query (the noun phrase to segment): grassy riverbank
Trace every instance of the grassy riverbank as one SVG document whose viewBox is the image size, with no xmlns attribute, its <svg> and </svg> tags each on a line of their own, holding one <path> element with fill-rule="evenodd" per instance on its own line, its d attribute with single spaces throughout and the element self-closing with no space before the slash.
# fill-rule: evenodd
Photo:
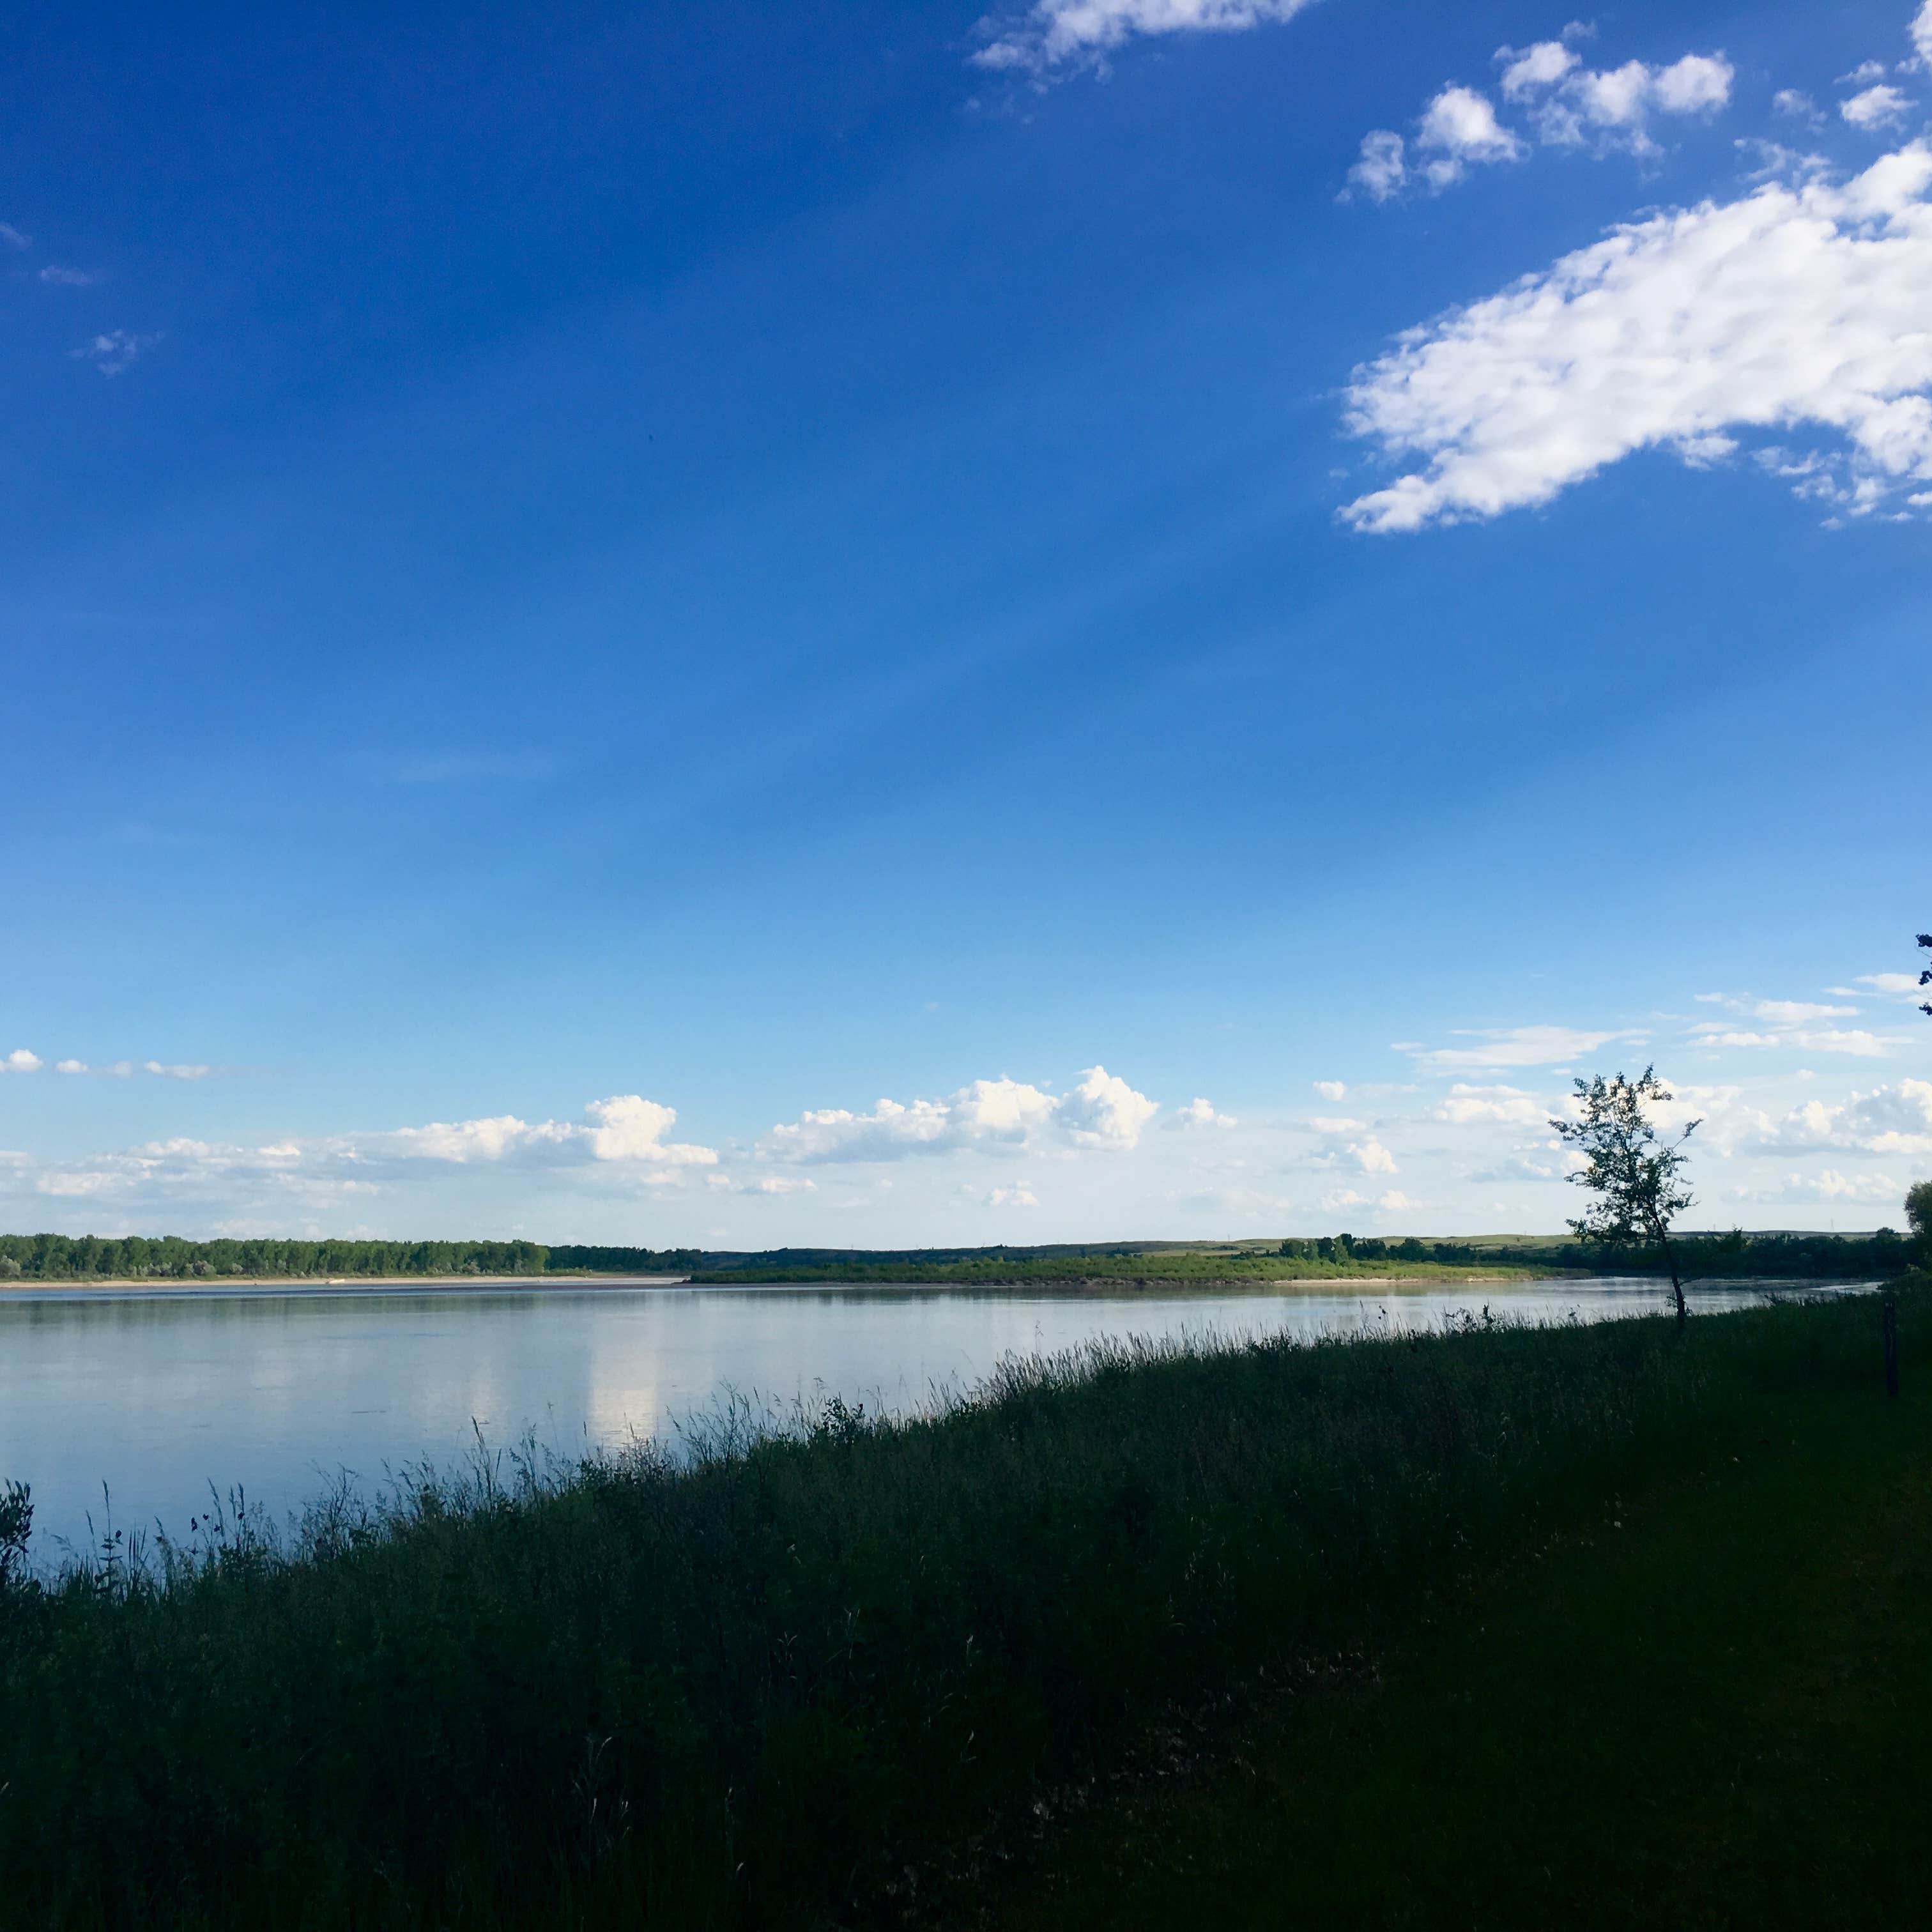
<svg viewBox="0 0 1932 1932">
<path fill-rule="evenodd" d="M 236 1534 L 141 1570 L 118 1552 L 91 1574 L 0 1597 L 0 1888 L 20 1922 L 49 1926 L 474 1927 L 778 1924 L 869 1915 L 914 1871 L 1030 1813 L 1037 1791 L 1100 1774 L 1162 1708 L 1316 1659 L 1382 1655 L 1538 1541 L 1715 1466 L 1807 1403 L 1875 1400 L 1876 1308 L 1858 1300 L 1733 1316 L 1534 1332 L 1483 1328 L 1419 1342 L 1240 1348 L 1208 1355 L 1120 1349 L 1012 1373 L 946 1416 L 879 1428 L 834 1405 L 788 1439 L 752 1443 L 728 1424 L 684 1474 L 645 1456 L 547 1489 L 482 1470 L 463 1489 L 425 1485 L 384 1517 L 338 1504 L 287 1552 Z M 1922 1372 L 1908 1318 L 1907 1376 Z"/>
<path fill-rule="evenodd" d="M 1186 1774 L 1125 1780 L 1041 1850 L 1041 1870 L 1007 1890 L 996 1916 L 1019 1932 L 1184 1932 L 1194 1926 L 1464 1928 L 1472 1925 L 1848 1927 L 1912 1920 L 1922 1908 L 1923 1806 L 1932 1771 L 1932 1407 L 1915 1378 L 1896 1403 L 1874 1400 L 1869 1377 L 1859 1386 L 1814 1382 L 1684 1479 L 1622 1496 L 1472 1592 L 1457 1616 L 1413 1629 L 1377 1666 L 1254 1704 L 1231 1722 L 1192 1727 Z"/>
</svg>

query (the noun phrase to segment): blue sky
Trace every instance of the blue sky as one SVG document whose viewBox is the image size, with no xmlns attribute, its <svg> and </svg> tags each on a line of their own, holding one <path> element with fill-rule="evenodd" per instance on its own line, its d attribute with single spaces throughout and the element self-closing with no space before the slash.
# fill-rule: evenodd
<svg viewBox="0 0 1932 1932">
<path fill-rule="evenodd" d="M 1922 848 L 1932 430 L 1932 6 L 1440 6 L 1372 0 L 1046 0 L 1040 7 L 652 8 L 47 9 L 20 24 L 1 84 L 7 812 L 0 1220 L 68 1229 L 490 1234 L 735 1246 L 1555 1226 L 1574 1208 L 1546 1127 L 1570 1074 L 1654 1059 L 1703 1117 L 1700 1222 L 1872 1226 L 1932 1163 L 1932 1031 L 1909 997 L 1932 892 Z"/>
</svg>

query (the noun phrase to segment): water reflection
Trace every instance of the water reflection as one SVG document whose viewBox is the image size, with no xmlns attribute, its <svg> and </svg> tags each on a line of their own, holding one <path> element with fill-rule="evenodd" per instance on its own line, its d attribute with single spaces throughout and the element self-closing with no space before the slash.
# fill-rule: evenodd
<svg viewBox="0 0 1932 1932">
<path fill-rule="evenodd" d="M 40 1543 L 85 1541 L 88 1522 L 184 1532 L 210 1492 L 242 1482 L 250 1501 L 284 1515 L 344 1474 L 369 1485 L 391 1468 L 459 1457 L 479 1430 L 497 1444 L 530 1433 L 562 1455 L 638 1435 L 658 1436 L 728 1389 L 778 1405 L 836 1394 L 874 1408 L 903 1408 L 976 1382 L 1006 1353 L 1059 1350 L 1099 1335 L 1198 1336 L 1432 1327 L 1459 1309 L 1540 1321 L 1662 1312 L 1669 1292 L 1646 1280 L 1459 1286 L 1359 1294 L 1258 1288 L 1186 1295 L 943 1291 L 919 1287 L 491 1287 L 416 1293 L 351 1288 L 12 1291 L 0 1294 L 0 1474 L 32 1484 Z M 1700 1286 L 1691 1299 L 1704 1312 L 1756 1304 L 1787 1284 Z"/>
</svg>

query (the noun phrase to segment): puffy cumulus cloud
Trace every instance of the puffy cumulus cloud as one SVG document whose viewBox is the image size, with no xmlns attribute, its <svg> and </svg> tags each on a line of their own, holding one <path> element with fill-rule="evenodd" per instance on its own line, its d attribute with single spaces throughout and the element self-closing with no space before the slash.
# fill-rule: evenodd
<svg viewBox="0 0 1932 1932">
<path fill-rule="evenodd" d="M 1365 532 L 1405 532 L 1547 502 L 1564 489 L 1641 449 L 1664 448 L 1700 466 L 1735 454 L 1737 432 L 1810 433 L 1820 446 L 1807 452 L 1766 445 L 1756 453 L 1762 466 L 1835 512 L 1862 515 L 1905 498 L 1916 509 L 1932 505 L 1932 332 L 1924 324 L 1932 302 L 1932 149 L 1915 140 L 1847 181 L 1770 182 L 1739 199 L 1670 210 L 1627 225 L 1500 292 L 1409 332 L 1388 354 L 1358 370 L 1348 393 L 1348 427 L 1392 458 L 1423 458 L 1422 466 L 1345 506 L 1343 520 Z"/>
<path fill-rule="evenodd" d="M 1451 1086 L 1448 1096 L 1432 1112 L 1435 1120 L 1451 1125 L 1494 1124 L 1534 1127 L 1546 1126 L 1552 1110 L 1522 1090 L 1504 1085 L 1481 1086 L 1458 1083 Z"/>
<path fill-rule="evenodd" d="M 776 1125 L 759 1145 L 766 1157 L 790 1162 L 877 1161 L 970 1148 L 994 1150 L 1048 1145 L 1113 1150 L 1131 1150 L 1159 1106 L 1097 1065 L 1083 1072 L 1076 1086 L 1063 1096 L 1008 1078 L 976 1080 L 945 1099 L 903 1103 L 884 1098 L 865 1113 L 836 1108 L 808 1111 L 796 1122 Z"/>
<path fill-rule="evenodd" d="M 1654 66 L 1636 59 L 1608 70 L 1591 70 L 1565 42 L 1541 42 L 1523 50 L 1505 46 L 1496 56 L 1503 68 L 1501 86 L 1504 98 L 1526 109 L 1540 140 L 1546 145 L 1653 153 L 1657 147 L 1648 130 L 1653 115 L 1680 116 L 1715 112 L 1729 104 L 1736 70 L 1722 54 L 1689 55 L 1666 66 Z"/>
<path fill-rule="evenodd" d="M 40 1058 L 30 1051 L 22 1048 L 13 1050 L 0 1060 L 0 1072 L 29 1072 L 40 1070 L 44 1064 Z"/>
<path fill-rule="evenodd" d="M 986 16 L 978 25 L 986 44 L 970 57 L 974 64 L 990 70 L 1022 73 L 1042 83 L 1056 74 L 1103 64 L 1106 56 L 1135 38 L 1200 32 L 1239 32 L 1293 18 L 1313 0 L 1039 0 L 1022 14 Z"/>
<path fill-rule="evenodd" d="M 1084 1072 L 1079 1085 L 1061 1100 L 1056 1118 L 1076 1145 L 1124 1150 L 1136 1146 L 1141 1132 L 1157 1113 L 1159 1106 L 1097 1065 Z"/>
<path fill-rule="evenodd" d="M 1499 124 L 1494 107 L 1486 97 L 1464 86 L 1447 86 L 1427 105 L 1419 123 L 1416 143 L 1419 150 L 1432 157 L 1424 170 L 1431 187 L 1440 189 L 1460 180 L 1468 166 L 1520 160 L 1528 151 L 1522 140 Z"/>
<path fill-rule="evenodd" d="M 1238 1120 L 1215 1108 L 1208 1100 L 1197 1096 L 1195 1100 L 1176 1110 L 1170 1124 L 1182 1130 L 1211 1128 L 1231 1129 L 1239 1126 Z"/>
<path fill-rule="evenodd" d="M 1915 16 L 1908 30 L 1919 62 L 1932 64 L 1932 0 L 1924 0 Z"/>
<path fill-rule="evenodd" d="M 145 1071 L 152 1076 L 178 1080 L 194 1081 L 207 1078 L 215 1070 L 208 1064 L 183 1063 L 165 1064 L 150 1059 L 143 1064 Z"/>
<path fill-rule="evenodd" d="M 1412 1054 L 1422 1069 L 1438 1072 L 1556 1065 L 1592 1054 L 1607 1043 L 1639 1041 L 1639 1036 L 1630 1033 L 1588 1031 L 1553 1025 L 1531 1025 L 1507 1029 L 1458 1030 L 1454 1036 L 1469 1041 L 1469 1045 L 1430 1049 L 1414 1042 L 1396 1042 L 1394 1049 Z"/>
<path fill-rule="evenodd" d="M 1752 1202 L 1815 1202 L 1831 1204 L 1901 1206 L 1905 1190 L 1902 1184 L 1884 1176 L 1869 1174 L 1846 1175 L 1828 1167 L 1814 1174 L 1790 1174 L 1773 1185 L 1743 1186 L 1732 1190 L 1732 1198 Z"/>
<path fill-rule="evenodd" d="M 36 1191 L 49 1196 L 160 1198 L 249 1192 L 322 1202 L 378 1192 L 387 1184 L 449 1169 L 494 1166 L 601 1175 L 614 1181 L 663 1184 L 689 1169 L 714 1168 L 718 1156 L 712 1148 L 668 1140 L 675 1111 L 632 1094 L 591 1103 L 580 1122 L 527 1122 L 511 1115 L 248 1145 L 176 1137 L 80 1160 L 38 1164 L 28 1178 Z"/>
<path fill-rule="evenodd" d="M 1358 160 L 1348 173 L 1350 189 L 1358 189 L 1376 202 L 1384 202 L 1399 194 L 1407 184 L 1409 178 L 1404 136 L 1392 130 L 1377 129 L 1363 136 Z"/>
<path fill-rule="evenodd" d="M 1392 1153 L 1372 1136 L 1360 1142 L 1350 1144 L 1345 1150 L 1347 1156 L 1352 1160 L 1363 1173 L 1393 1174 L 1400 1171 Z"/>
<path fill-rule="evenodd" d="M 1022 1185 L 994 1186 L 981 1197 L 987 1207 L 995 1209 L 1011 1207 L 1034 1208 L 1040 1204 L 1037 1197 L 1030 1189 Z"/>
<path fill-rule="evenodd" d="M 1846 1152 L 1874 1156 L 1918 1157 L 1932 1154 L 1932 1082 L 1906 1078 L 1864 1093 L 1855 1093 L 1843 1102 L 1808 1100 L 1774 1120 L 1760 1113 L 1748 1144 L 1754 1152 Z"/>
<path fill-rule="evenodd" d="M 1849 124 L 1861 131 L 1877 133 L 1896 126 L 1905 119 L 1914 104 L 1898 87 L 1882 83 L 1866 88 L 1840 104 L 1840 116 Z"/>
<path fill-rule="evenodd" d="M 1346 1084 L 1342 1082 L 1323 1080 L 1312 1082 L 1313 1089 L 1321 1097 L 1332 1102 L 1339 1103 L 1346 1097 L 1348 1089 Z"/>
<path fill-rule="evenodd" d="M 709 1147 L 668 1142 L 664 1137 L 678 1118 L 674 1109 L 636 1095 L 623 1095 L 590 1102 L 580 1123 L 528 1122 L 509 1114 L 350 1136 L 310 1144 L 346 1160 L 374 1165 L 424 1161 L 460 1165 L 506 1163 L 528 1167 L 612 1163 L 636 1167 L 665 1168 L 717 1164 L 718 1154 Z"/>
<path fill-rule="evenodd" d="M 1368 1196 L 1352 1189 L 1336 1190 L 1322 1196 L 1318 1204 L 1322 1211 L 1330 1215 L 1364 1214 L 1376 1221 L 1383 1221 L 1391 1216 L 1419 1212 L 1423 1204 L 1398 1190 L 1390 1190 L 1377 1196 Z"/>
<path fill-rule="evenodd" d="M 1715 111 L 1729 104 L 1735 71 L 1722 55 L 1691 55 L 1666 67 L 1636 61 L 1601 72 L 1586 68 L 1566 39 L 1497 51 L 1503 99 L 1527 112 L 1532 131 L 1544 146 L 1650 154 L 1658 152 L 1648 130 L 1652 116 L 1684 116 Z M 1472 166 L 1522 161 L 1531 151 L 1530 141 L 1503 123 L 1488 95 L 1466 85 L 1452 82 L 1430 100 L 1415 126 L 1413 165 L 1408 142 L 1394 130 L 1378 128 L 1365 136 L 1348 183 L 1376 202 L 1387 202 L 1418 180 L 1438 192 L 1462 179 Z"/>
</svg>

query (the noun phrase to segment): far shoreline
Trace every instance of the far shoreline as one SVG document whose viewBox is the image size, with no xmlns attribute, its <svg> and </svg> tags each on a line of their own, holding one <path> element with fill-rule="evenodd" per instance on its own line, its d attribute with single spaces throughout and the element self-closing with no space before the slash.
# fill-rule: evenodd
<svg viewBox="0 0 1932 1932">
<path fill-rule="evenodd" d="M 1568 1270 L 1516 1270 L 1450 1274 L 1264 1276 L 1030 1276 L 996 1282 L 811 1279 L 733 1282 L 694 1281 L 690 1275 L 577 1273 L 568 1276 L 252 1276 L 171 1279 L 112 1277 L 11 1280 L 0 1283 L 0 1302 L 101 1295 L 124 1298 L 188 1299 L 224 1296 L 324 1298 L 405 1293 L 541 1294 L 553 1291 L 692 1288 L 695 1292 L 833 1292 L 850 1294 L 916 1292 L 923 1294 L 1048 1294 L 1072 1298 L 1115 1295 L 1133 1298 L 1230 1293 L 1320 1292 L 1361 1297 L 1387 1291 L 1416 1294 L 1434 1289 L 1487 1286 L 1504 1291 L 1611 1281 L 1648 1282 L 1650 1277 Z M 1729 1277 L 1710 1277 L 1686 1286 L 1735 1285 Z"/>
</svg>

